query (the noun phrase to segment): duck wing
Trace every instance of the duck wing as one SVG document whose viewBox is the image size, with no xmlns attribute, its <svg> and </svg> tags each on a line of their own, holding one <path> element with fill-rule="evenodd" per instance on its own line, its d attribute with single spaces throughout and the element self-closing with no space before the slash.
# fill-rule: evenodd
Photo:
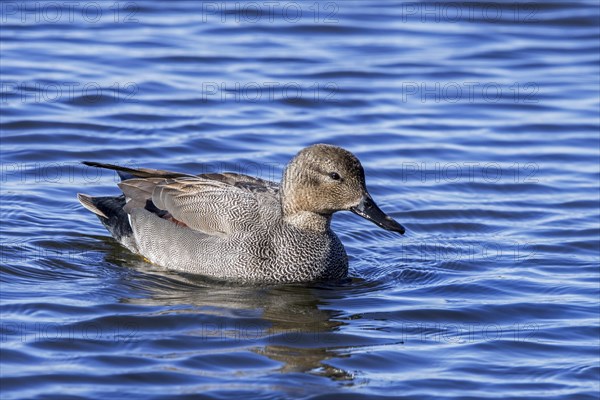
<svg viewBox="0 0 600 400">
<path fill-rule="evenodd" d="M 165 180 L 156 184 L 152 190 L 151 201 L 154 206 L 169 213 L 171 217 L 192 229 L 213 235 L 227 235 L 251 230 L 259 227 L 266 217 L 279 210 L 278 190 L 274 183 L 236 174 L 211 174 L 194 177 L 185 177 Z M 131 194 L 127 188 L 138 182 L 126 181 L 119 185 L 127 197 Z"/>
<path fill-rule="evenodd" d="M 83 162 L 87 165 L 114 170 L 118 172 L 123 180 L 118 185 L 124 194 L 127 203 L 122 209 L 128 214 L 139 208 L 149 211 L 164 219 L 206 234 L 222 236 L 255 229 L 280 214 L 279 197 L 279 184 L 243 174 L 231 173 L 212 173 L 196 175 L 143 168 L 132 168 L 93 162 Z"/>
</svg>

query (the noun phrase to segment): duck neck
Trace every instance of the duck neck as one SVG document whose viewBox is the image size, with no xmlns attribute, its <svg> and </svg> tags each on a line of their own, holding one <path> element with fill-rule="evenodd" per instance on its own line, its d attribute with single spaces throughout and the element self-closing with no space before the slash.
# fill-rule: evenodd
<svg viewBox="0 0 600 400">
<path fill-rule="evenodd" d="M 281 201 L 282 213 L 284 221 L 293 226 L 300 229 L 321 232 L 325 232 L 330 229 L 330 225 L 332 214 L 323 214 L 305 210 L 310 203 L 310 200 L 296 192 L 290 196 L 284 185 L 281 195 Z"/>
<path fill-rule="evenodd" d="M 317 232 L 327 232 L 330 228 L 331 214 L 327 215 L 320 214 L 308 211 L 302 211 L 291 213 L 286 213 L 284 208 L 284 221 L 297 228 Z"/>
</svg>

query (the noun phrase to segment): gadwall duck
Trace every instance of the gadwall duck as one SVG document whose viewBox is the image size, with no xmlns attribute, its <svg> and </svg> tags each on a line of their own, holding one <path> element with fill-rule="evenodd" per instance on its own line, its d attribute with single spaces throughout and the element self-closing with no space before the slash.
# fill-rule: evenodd
<svg viewBox="0 0 600 400">
<path fill-rule="evenodd" d="M 287 283 L 346 278 L 348 267 L 347 255 L 341 242 L 329 225 L 335 211 L 349 210 L 387 230 L 404 233 L 406 229 L 383 212 L 375 203 L 366 189 L 364 171 L 357 157 L 345 149 L 331 145 L 317 144 L 301 150 L 286 167 L 280 184 L 237 173 L 214 173 L 195 175 L 142 168 L 136 169 L 94 162 L 83 162 L 88 165 L 117 171 L 122 180 L 118 185 L 124 195 L 116 197 L 92 197 L 78 193 L 80 203 L 96 215 L 116 240 L 133 252 L 154 263 L 169 269 L 208 276 L 216 279 L 263 283 Z"/>
</svg>

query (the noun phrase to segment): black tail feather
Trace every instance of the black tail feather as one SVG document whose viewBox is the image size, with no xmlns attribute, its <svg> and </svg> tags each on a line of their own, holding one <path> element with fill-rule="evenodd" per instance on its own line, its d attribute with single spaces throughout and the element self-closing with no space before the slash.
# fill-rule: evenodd
<svg viewBox="0 0 600 400">
<path fill-rule="evenodd" d="M 175 172 L 158 170 L 143 168 L 138 169 L 121 166 L 110 164 L 87 161 L 82 161 L 84 165 L 101 168 L 113 170 L 117 172 L 122 180 L 131 179 L 135 177 L 140 178 L 152 178 L 161 177 L 166 179 L 171 178 L 184 177 L 190 175 Z"/>
<path fill-rule="evenodd" d="M 125 197 L 123 195 L 116 197 L 92 197 L 91 199 L 94 206 L 103 213 L 106 217 L 98 215 L 98 217 L 102 223 L 106 228 L 117 240 L 121 241 L 123 237 L 130 237 L 133 233 L 132 229 L 129 223 L 129 219 L 127 214 L 123 209 L 126 203 Z"/>
</svg>

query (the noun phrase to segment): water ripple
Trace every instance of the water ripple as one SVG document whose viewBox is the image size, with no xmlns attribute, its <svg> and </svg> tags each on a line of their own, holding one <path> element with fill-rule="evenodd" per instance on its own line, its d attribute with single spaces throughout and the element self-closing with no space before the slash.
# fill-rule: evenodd
<svg viewBox="0 0 600 400">
<path fill-rule="evenodd" d="M 2 29 L 1 214 L 0 273 L 3 398 L 104 398 L 141 396 L 229 398 L 521 398 L 594 399 L 598 392 L 598 254 L 600 250 L 598 171 L 598 8 L 595 1 L 566 2 L 458 3 L 385 1 L 377 5 L 358 0 L 345 2 L 277 3 L 272 8 L 225 1 L 204 5 L 185 1 L 101 4 L 102 15 L 92 23 L 91 4 L 5 4 Z M 348 250 L 351 266 L 348 280 L 310 285 L 240 286 L 163 270 L 126 251 L 112 240 L 96 219 L 77 204 L 75 193 L 118 194 L 116 175 L 84 167 L 81 159 L 200 173 L 228 170 L 278 180 L 288 159 L 301 147 L 318 142 L 337 144 L 355 152 L 364 164 L 369 191 L 382 208 L 409 228 L 403 238 L 346 212 L 335 216 L 333 226 Z M 298 6 L 303 13 L 296 21 L 293 12 Z"/>
</svg>

